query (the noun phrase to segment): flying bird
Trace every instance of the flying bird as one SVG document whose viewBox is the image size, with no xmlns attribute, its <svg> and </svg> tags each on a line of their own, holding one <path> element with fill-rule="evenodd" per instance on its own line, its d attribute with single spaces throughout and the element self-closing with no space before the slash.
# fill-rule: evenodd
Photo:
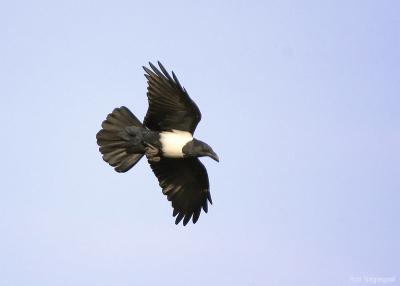
<svg viewBox="0 0 400 286">
<path fill-rule="evenodd" d="M 125 106 L 114 109 L 101 124 L 102 128 L 96 135 L 97 143 L 105 161 L 118 172 L 125 172 L 130 169 L 145 155 L 158 181 L 163 193 L 172 204 L 176 224 L 183 220 L 183 225 L 187 224 L 192 217 L 193 224 L 197 222 L 202 208 L 207 214 L 209 201 L 212 205 L 207 170 L 198 158 L 207 156 L 219 162 L 218 156 L 209 145 L 193 137 L 194 132 L 201 118 L 200 109 L 190 97 L 173 72 L 171 76 L 159 61 L 159 69 L 151 63 L 149 63 L 150 68 L 143 67 L 148 84 L 147 93 L 149 107 L 143 123 Z"/>
</svg>

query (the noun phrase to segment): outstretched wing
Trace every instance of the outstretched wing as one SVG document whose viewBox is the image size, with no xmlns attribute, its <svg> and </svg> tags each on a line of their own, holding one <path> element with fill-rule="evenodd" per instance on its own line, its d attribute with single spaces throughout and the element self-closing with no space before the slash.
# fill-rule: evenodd
<svg viewBox="0 0 400 286">
<path fill-rule="evenodd" d="M 212 204 L 209 188 L 209 182 L 206 169 L 202 163 L 196 158 L 177 159 L 164 157 L 158 162 L 149 162 L 154 173 L 158 179 L 164 195 L 166 195 L 168 200 L 172 202 L 172 207 L 174 208 L 173 217 L 177 216 L 175 222 L 177 225 L 183 218 L 183 225 L 187 224 L 191 218 L 195 224 L 200 216 L 201 208 L 207 213 L 208 209 L 208 204 L 207 200 Z"/>
<path fill-rule="evenodd" d="M 197 125 L 201 119 L 201 114 L 198 107 L 191 99 L 186 91 L 179 82 L 175 74 L 172 71 L 172 78 L 160 62 L 158 62 L 161 71 L 151 63 L 149 63 L 151 70 L 146 67 L 143 67 L 146 72 L 145 76 L 148 81 L 148 90 L 147 94 L 148 98 L 149 106 L 147 113 L 144 120 L 144 125 L 150 129 L 156 131 L 170 131 L 173 129 L 178 130 L 187 131 L 193 134 Z"/>
</svg>

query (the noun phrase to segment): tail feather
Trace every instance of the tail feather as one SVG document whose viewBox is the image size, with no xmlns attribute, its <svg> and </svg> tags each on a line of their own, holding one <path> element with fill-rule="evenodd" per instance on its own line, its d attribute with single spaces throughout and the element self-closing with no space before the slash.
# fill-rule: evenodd
<svg viewBox="0 0 400 286">
<path fill-rule="evenodd" d="M 142 128 L 143 126 L 141 122 L 136 117 L 128 108 L 123 106 L 115 109 L 110 113 L 102 124 L 102 129 L 96 134 L 97 143 L 100 147 L 99 149 L 103 156 L 104 161 L 108 162 L 112 166 L 114 167 L 117 172 L 125 172 L 132 168 L 142 157 L 144 153 L 135 153 L 135 141 L 133 139 L 134 134 L 126 132 L 126 127 L 133 126 Z"/>
<path fill-rule="evenodd" d="M 129 170 L 131 168 L 142 158 L 143 154 L 134 154 L 130 156 L 125 158 L 120 163 L 115 169 L 118 172 L 125 172 Z"/>
</svg>

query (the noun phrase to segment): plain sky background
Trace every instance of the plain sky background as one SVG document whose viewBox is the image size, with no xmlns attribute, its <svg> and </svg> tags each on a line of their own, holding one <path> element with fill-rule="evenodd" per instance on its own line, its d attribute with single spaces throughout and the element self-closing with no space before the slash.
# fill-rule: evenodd
<svg viewBox="0 0 400 286">
<path fill-rule="evenodd" d="M 1 122 L 0 261 L 0 286 L 135 285 L 368 285 L 356 277 L 394 277 L 395 281 L 384 285 L 400 285 L 400 3 L 396 1 L 183 1 L 2 1 L 0 5 L 0 118 Z M 214 203 L 195 225 L 175 226 L 170 204 L 163 195 L 145 159 L 128 173 L 118 174 L 101 159 L 95 137 L 102 121 L 114 107 L 125 105 L 142 119 L 147 109 L 146 84 L 141 65 L 161 60 L 169 71 L 174 70 L 204 115 L 195 135 L 210 144 L 222 159 L 219 164 L 207 158 L 202 159 L 208 170 Z"/>
</svg>

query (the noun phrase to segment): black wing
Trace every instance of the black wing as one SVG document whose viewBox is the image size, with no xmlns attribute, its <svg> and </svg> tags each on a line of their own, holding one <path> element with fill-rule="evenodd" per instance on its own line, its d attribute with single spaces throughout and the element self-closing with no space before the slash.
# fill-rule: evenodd
<svg viewBox="0 0 400 286">
<path fill-rule="evenodd" d="M 184 88 L 180 84 L 177 78 L 172 71 L 172 78 L 159 61 L 158 63 L 158 64 L 162 72 L 150 62 L 149 64 L 152 70 L 145 67 L 143 67 L 146 72 L 145 76 L 148 80 L 148 90 L 147 94 L 148 98 L 149 106 L 147 113 L 144 120 L 144 125 L 150 129 L 156 131 L 170 131 L 173 129 L 187 131 L 193 134 L 197 125 L 201 119 L 201 114 L 197 105 L 193 102 Z"/>
<path fill-rule="evenodd" d="M 172 202 L 172 207 L 174 208 L 173 217 L 177 216 L 175 222 L 177 225 L 183 218 L 183 224 L 186 225 L 192 217 L 193 223 L 196 223 L 200 215 L 201 207 L 207 214 L 208 208 L 208 204 L 207 200 L 212 204 L 209 188 L 209 182 L 206 169 L 202 163 L 196 158 L 175 159 L 171 158 L 163 158 L 158 162 L 149 162 L 153 171 L 158 179 L 164 195 L 166 195 L 168 200 Z"/>
</svg>

